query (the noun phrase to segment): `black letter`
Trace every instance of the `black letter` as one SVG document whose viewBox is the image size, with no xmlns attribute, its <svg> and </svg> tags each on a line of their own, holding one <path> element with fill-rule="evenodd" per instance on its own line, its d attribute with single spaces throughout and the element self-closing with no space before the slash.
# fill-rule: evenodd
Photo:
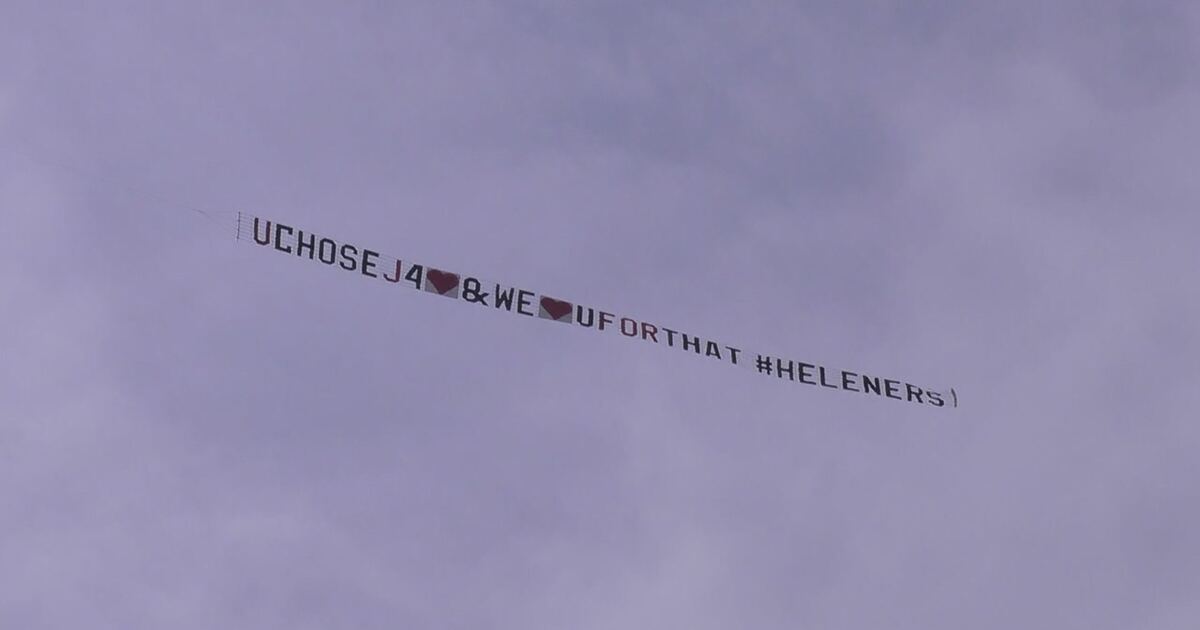
<svg viewBox="0 0 1200 630">
<path fill-rule="evenodd" d="M 515 289 L 511 288 L 505 291 L 504 291 L 500 285 L 496 285 L 495 307 L 498 308 L 503 308 L 502 307 L 511 312 L 512 309 L 513 299 Z"/>
<path fill-rule="evenodd" d="M 371 271 L 376 265 L 372 258 L 376 258 L 380 255 L 378 253 L 368 249 L 363 249 L 361 272 L 364 275 L 371 277 L 378 277 L 377 274 Z"/>
<path fill-rule="evenodd" d="M 312 260 L 316 239 L 315 235 L 309 233 L 309 239 L 307 243 L 304 241 L 305 234 L 303 230 L 299 230 L 297 236 L 297 241 L 296 252 L 298 256 L 303 256 L 306 248 L 308 251 L 308 257 Z"/>
<path fill-rule="evenodd" d="M 473 303 L 479 303 L 487 305 L 486 299 L 489 294 L 484 292 L 480 292 L 481 284 L 479 280 L 471 277 L 466 277 L 463 282 L 463 286 L 462 297 L 467 301 Z"/>
<path fill-rule="evenodd" d="M 884 381 L 886 396 L 894 399 L 901 400 L 900 396 L 898 394 L 898 387 L 900 383 L 897 381 L 888 379 L 884 379 Z M 898 395 L 893 395 L 894 392 Z"/>
<path fill-rule="evenodd" d="M 826 382 L 826 372 L 824 367 L 819 367 L 819 379 L 822 386 L 833 388 L 837 388 L 837 384 L 831 384 Z"/>
<path fill-rule="evenodd" d="M 916 401 L 923 404 L 922 396 L 924 392 L 921 388 L 915 387 L 909 384 L 906 384 L 906 393 L 908 401 L 911 402 L 914 396 L 914 389 L 915 393 Z"/>
<path fill-rule="evenodd" d="M 812 380 L 812 374 L 811 370 L 817 366 L 801 362 L 799 364 L 799 381 L 806 384 L 816 385 L 817 383 Z"/>
<path fill-rule="evenodd" d="M 585 322 L 583 317 L 584 307 L 580 306 L 577 306 L 576 322 L 582 326 L 586 327 L 590 327 L 594 325 L 595 313 L 594 309 L 590 307 L 587 308 L 587 317 Z M 499 301 L 499 295 L 496 300 Z M 511 293 L 509 297 L 511 301 Z"/>
<path fill-rule="evenodd" d="M 771 374 L 772 372 L 772 359 L 768 356 L 758 355 L 756 362 L 756 368 L 760 373 Z"/>
<path fill-rule="evenodd" d="M 320 261 L 326 264 L 331 265 L 335 263 L 337 246 L 332 240 L 326 238 L 322 238 L 319 245 L 318 254 L 317 254 Z M 328 254 L 328 259 L 326 259 L 326 243 L 329 247 Z"/>
<path fill-rule="evenodd" d="M 520 314 L 531 316 L 536 315 L 531 311 L 524 310 L 525 307 L 531 306 L 531 299 L 534 295 L 532 292 L 524 290 L 518 290 L 517 311 Z"/>
<path fill-rule="evenodd" d="M 795 380 L 794 376 L 794 366 L 793 361 L 789 360 L 788 361 L 785 369 L 781 359 L 776 359 L 776 375 L 781 379 L 786 371 L 789 380 Z"/>
<path fill-rule="evenodd" d="M 882 390 L 880 380 L 878 377 L 870 377 L 864 374 L 862 377 L 864 388 L 864 393 L 874 393 L 877 395 L 882 395 Z"/>
<path fill-rule="evenodd" d="M 856 380 L 858 375 L 855 373 L 842 370 L 842 388 L 851 391 L 859 392 L 859 390 L 852 386 L 852 382 Z"/>
<path fill-rule="evenodd" d="M 254 217 L 254 221 L 253 225 L 254 229 L 254 239 L 257 244 L 262 245 L 269 245 L 271 241 L 271 221 L 265 221 L 265 229 L 263 238 L 260 239 L 259 234 L 259 223 L 260 221 L 258 217 Z"/>
<path fill-rule="evenodd" d="M 420 290 L 422 282 L 424 269 L 422 265 L 416 264 L 412 264 L 409 268 L 405 275 L 405 280 L 412 282 L 414 286 L 417 290 Z"/>
<path fill-rule="evenodd" d="M 282 224 L 276 224 L 275 229 L 275 243 L 274 245 L 277 250 L 287 253 L 292 253 L 291 246 L 285 247 L 281 245 L 281 235 L 282 231 L 286 231 L 290 236 L 293 232 L 293 228 Z"/>
<path fill-rule="evenodd" d="M 358 252 L 357 247 L 347 244 L 342 246 L 340 250 L 342 259 L 342 262 L 338 264 L 344 269 L 350 271 L 356 271 L 358 262 L 357 260 Z M 350 250 L 352 253 L 348 255 L 347 250 Z M 346 266 L 348 262 L 350 266 Z M 396 262 L 399 266 L 399 261 Z"/>
</svg>

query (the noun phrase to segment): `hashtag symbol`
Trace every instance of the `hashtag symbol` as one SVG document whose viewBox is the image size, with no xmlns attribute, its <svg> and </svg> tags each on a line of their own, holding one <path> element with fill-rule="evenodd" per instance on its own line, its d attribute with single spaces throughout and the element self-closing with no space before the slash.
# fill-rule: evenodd
<svg viewBox="0 0 1200 630">
<path fill-rule="evenodd" d="M 772 359 L 769 357 L 765 357 L 762 355 L 758 355 L 756 362 L 756 366 L 759 372 L 770 375 L 772 372 Z"/>
</svg>

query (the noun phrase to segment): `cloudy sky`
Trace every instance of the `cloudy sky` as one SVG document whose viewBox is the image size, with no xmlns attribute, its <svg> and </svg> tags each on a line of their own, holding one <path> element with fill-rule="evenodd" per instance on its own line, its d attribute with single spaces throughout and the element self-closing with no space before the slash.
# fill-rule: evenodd
<svg viewBox="0 0 1200 630">
<path fill-rule="evenodd" d="M 1200 327 L 1200 213 L 1200 10 L 1186 2 L 856 2 L 551 2 L 7 2 L 0 6 L 0 627 L 30 629 L 392 628 L 1193 629 L 1200 620 Z M 955 411 L 792 385 L 651 346 L 400 290 L 236 242 L 231 218 L 240 209 L 424 261 L 627 312 L 750 348 L 958 390 Z"/>
</svg>

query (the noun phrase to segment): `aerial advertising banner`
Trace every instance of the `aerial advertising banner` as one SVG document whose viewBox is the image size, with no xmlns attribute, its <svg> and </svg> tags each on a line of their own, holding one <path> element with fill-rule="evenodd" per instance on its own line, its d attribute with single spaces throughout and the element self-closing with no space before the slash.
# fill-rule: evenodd
<svg viewBox="0 0 1200 630">
<path fill-rule="evenodd" d="M 546 295 L 514 285 L 397 258 L 357 244 L 341 241 L 265 218 L 238 213 L 237 238 L 282 254 L 319 263 L 378 281 L 386 285 L 426 292 L 481 308 L 558 323 L 593 333 L 625 337 L 687 354 L 699 359 L 746 369 L 783 383 L 835 390 L 939 408 L 958 406 L 957 395 L 953 388 L 939 389 L 918 386 L 907 381 L 830 367 L 778 354 L 762 354 L 654 322 L 637 319 L 557 296 Z"/>
</svg>

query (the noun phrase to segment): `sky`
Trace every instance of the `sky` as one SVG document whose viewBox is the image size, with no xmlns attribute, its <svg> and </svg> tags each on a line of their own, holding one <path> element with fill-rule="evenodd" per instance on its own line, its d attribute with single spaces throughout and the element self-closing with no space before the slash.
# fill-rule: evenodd
<svg viewBox="0 0 1200 630">
<path fill-rule="evenodd" d="M 1200 327 L 1200 212 L 1200 7 L 1186 2 L 537 2 L 7 2 L 0 7 L 0 627 L 29 629 L 453 628 L 1194 629 L 1200 621 Z M 961 405 L 949 410 L 794 385 L 657 347 L 388 287 L 234 240 L 237 211 L 663 323 L 760 351 L 956 389 Z"/>
</svg>

